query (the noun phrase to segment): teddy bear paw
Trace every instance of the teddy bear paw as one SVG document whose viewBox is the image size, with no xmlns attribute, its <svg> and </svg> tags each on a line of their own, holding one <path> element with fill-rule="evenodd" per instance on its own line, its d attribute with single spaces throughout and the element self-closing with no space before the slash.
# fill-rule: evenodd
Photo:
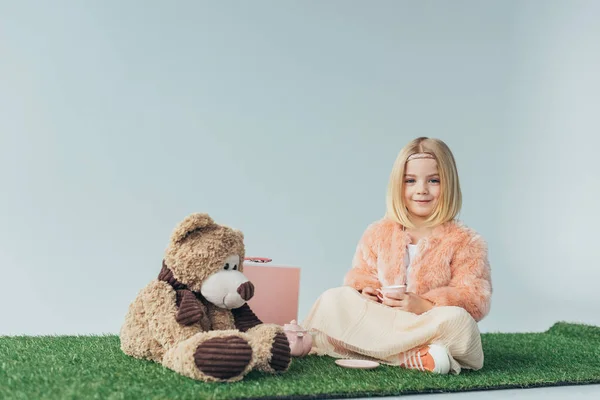
<svg viewBox="0 0 600 400">
<path fill-rule="evenodd" d="M 194 354 L 194 360 L 197 368 L 204 374 L 222 380 L 228 380 L 242 375 L 252 360 L 252 349 L 248 342 L 242 338 L 237 336 L 229 336 L 225 337 L 218 337 L 209 339 L 199 344 Z"/>
<path fill-rule="evenodd" d="M 273 343 L 271 350 L 271 358 L 269 362 L 270 367 L 276 372 L 282 372 L 286 370 L 289 366 L 291 362 L 291 355 L 289 343 L 287 338 L 284 333 L 277 333 L 274 338 Z"/>
</svg>

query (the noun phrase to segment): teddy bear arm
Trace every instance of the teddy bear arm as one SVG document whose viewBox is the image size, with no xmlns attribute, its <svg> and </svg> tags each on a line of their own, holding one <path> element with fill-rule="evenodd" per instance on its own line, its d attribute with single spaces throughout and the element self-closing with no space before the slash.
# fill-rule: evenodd
<svg viewBox="0 0 600 400">
<path fill-rule="evenodd" d="M 178 312 L 176 301 L 176 292 L 168 283 L 156 280 L 152 282 L 148 285 L 142 298 L 143 305 L 145 314 L 147 318 L 150 330 L 155 340 L 165 348 L 171 347 L 175 343 L 184 340 L 194 335 L 198 330 L 198 326 L 186 326 L 179 323 L 176 319 Z"/>
<path fill-rule="evenodd" d="M 189 326 L 200 323 L 200 326 L 205 330 L 210 330 L 211 326 L 206 306 L 199 301 L 194 294 L 194 293 L 187 289 L 176 290 L 176 306 L 178 310 L 175 319 L 181 325 Z"/>
</svg>

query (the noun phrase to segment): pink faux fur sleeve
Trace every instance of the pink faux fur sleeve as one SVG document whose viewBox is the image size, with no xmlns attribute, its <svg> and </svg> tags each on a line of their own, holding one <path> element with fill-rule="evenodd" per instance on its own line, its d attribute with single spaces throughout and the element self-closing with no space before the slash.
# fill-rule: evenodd
<svg viewBox="0 0 600 400">
<path fill-rule="evenodd" d="M 348 272 L 344 278 L 344 285 L 352 287 L 359 291 L 367 287 L 371 287 L 376 289 L 381 287 L 377 274 L 377 254 L 374 248 L 376 236 L 374 232 L 376 228 L 375 224 L 371 224 L 364 232 L 357 246 L 352 262 L 352 268 Z"/>
<path fill-rule="evenodd" d="M 458 306 L 464 308 L 478 322 L 489 313 L 492 290 L 490 265 L 488 259 L 486 242 L 479 236 L 475 235 L 469 237 L 465 243 L 461 244 L 451 262 L 452 277 L 449 285 L 431 290 L 421 296 L 439 306 Z"/>
</svg>

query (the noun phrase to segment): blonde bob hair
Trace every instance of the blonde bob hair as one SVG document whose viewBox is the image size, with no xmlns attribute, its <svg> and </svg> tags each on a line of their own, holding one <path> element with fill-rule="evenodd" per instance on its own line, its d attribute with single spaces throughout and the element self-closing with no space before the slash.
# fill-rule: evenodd
<svg viewBox="0 0 600 400">
<path fill-rule="evenodd" d="M 434 138 L 420 137 L 408 143 L 400 152 L 395 160 L 388 184 L 386 202 L 386 217 L 408 228 L 415 228 L 404 201 L 404 178 L 407 160 L 412 155 L 418 153 L 429 153 L 435 158 L 440 176 L 441 191 L 439 201 L 435 209 L 425 222 L 425 226 L 433 227 L 456 218 L 462 206 L 462 195 L 454 156 L 449 148 L 443 141 Z"/>
</svg>

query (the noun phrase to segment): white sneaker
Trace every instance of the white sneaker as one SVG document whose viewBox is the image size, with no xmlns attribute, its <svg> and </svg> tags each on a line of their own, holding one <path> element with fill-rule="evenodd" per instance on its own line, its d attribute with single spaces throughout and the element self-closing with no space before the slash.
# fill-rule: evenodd
<svg viewBox="0 0 600 400">
<path fill-rule="evenodd" d="M 436 344 L 432 344 L 410 352 L 401 353 L 400 358 L 403 363 L 399 366 L 409 369 L 416 369 L 422 371 L 428 371 L 440 374 L 448 374 L 450 370 L 450 361 L 447 349 L 444 346 Z"/>
</svg>

